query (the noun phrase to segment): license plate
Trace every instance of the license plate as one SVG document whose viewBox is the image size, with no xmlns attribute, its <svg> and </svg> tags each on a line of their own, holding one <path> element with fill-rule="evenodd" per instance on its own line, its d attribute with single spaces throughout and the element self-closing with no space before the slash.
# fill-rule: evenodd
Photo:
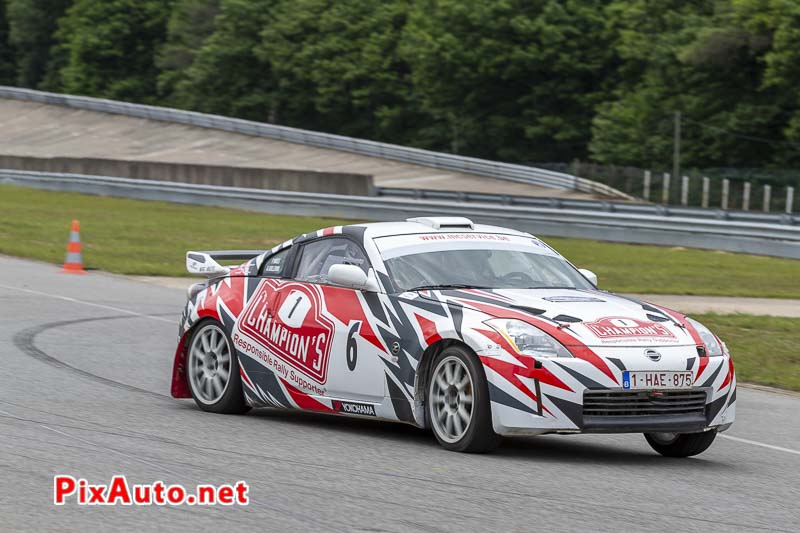
<svg viewBox="0 0 800 533">
<path fill-rule="evenodd" d="M 693 375 L 692 371 L 623 371 L 623 389 L 680 389 L 693 387 Z"/>
</svg>

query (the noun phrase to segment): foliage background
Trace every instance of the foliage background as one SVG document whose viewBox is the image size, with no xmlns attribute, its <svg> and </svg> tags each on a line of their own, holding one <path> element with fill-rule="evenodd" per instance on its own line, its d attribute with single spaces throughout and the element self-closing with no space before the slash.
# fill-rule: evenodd
<svg viewBox="0 0 800 533">
<path fill-rule="evenodd" d="M 791 0 L 0 0 L 0 83 L 56 91 L 166 105 L 451 152 L 517 162 L 569 162 L 576 159 L 662 170 L 670 165 L 674 111 L 683 113 L 683 165 L 687 168 L 724 168 L 783 169 L 800 167 L 800 2 Z"/>
</svg>

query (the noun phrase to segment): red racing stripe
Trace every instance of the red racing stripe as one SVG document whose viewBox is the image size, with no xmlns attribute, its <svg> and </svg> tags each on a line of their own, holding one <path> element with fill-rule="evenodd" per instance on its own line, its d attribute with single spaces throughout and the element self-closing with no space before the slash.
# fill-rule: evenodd
<svg viewBox="0 0 800 533">
<path fill-rule="evenodd" d="M 357 294 L 354 290 L 330 286 L 320 286 L 322 291 L 325 303 L 325 309 L 338 320 L 347 326 L 353 321 L 360 321 L 361 325 L 359 329 L 360 336 L 383 352 L 387 351 L 375 333 L 362 306 Z"/>
<path fill-rule="evenodd" d="M 562 329 L 536 317 L 530 314 L 489 304 L 467 300 L 458 300 L 463 304 L 471 306 L 495 317 L 519 319 L 537 327 L 553 337 L 562 344 L 569 347 L 570 352 L 576 357 L 585 360 L 601 371 L 615 383 L 620 383 L 610 368 L 603 359 L 575 337 L 567 333 Z"/>
<path fill-rule="evenodd" d="M 236 319 L 242 312 L 244 305 L 246 277 L 238 276 L 227 278 L 219 282 L 214 286 L 207 289 L 207 296 L 197 311 L 199 316 L 204 317 L 210 317 L 220 320 L 219 305 L 224 304 L 225 306 Z"/>
<path fill-rule="evenodd" d="M 699 365 L 697 373 L 695 379 L 695 383 L 697 383 L 705 370 L 707 368 L 709 361 L 710 361 L 708 357 L 700 357 L 699 360 Z"/>
<path fill-rule="evenodd" d="M 490 330 L 474 329 L 480 333 L 499 345 L 507 352 L 516 358 L 525 366 L 523 367 L 509 363 L 516 370 L 515 374 L 530 378 L 537 379 L 542 383 L 571 392 L 574 392 L 571 388 L 548 370 L 544 368 L 535 369 L 535 364 L 536 360 L 534 357 L 519 353 L 504 337 L 494 330 Z M 496 370 L 493 366 L 487 365 Z"/>
<path fill-rule="evenodd" d="M 719 390 L 723 390 L 728 384 L 732 382 L 732 380 L 734 373 L 734 369 L 733 362 L 731 358 L 729 358 L 729 366 L 727 374 L 722 384 L 720 385 Z"/>
<path fill-rule="evenodd" d="M 706 346 L 696 329 L 686 320 L 686 316 L 672 310 L 651 304 L 649 304 L 665 313 L 671 317 L 682 326 L 685 328 L 697 345 Z"/>
<path fill-rule="evenodd" d="M 495 371 L 533 401 L 538 404 L 540 403 L 536 395 L 519 378 L 519 376 L 528 377 L 529 370 L 524 370 L 520 372 L 521 367 L 517 365 L 492 357 L 486 356 L 479 356 L 483 365 Z M 543 410 L 552 415 L 552 413 L 542 404 Z"/>
<path fill-rule="evenodd" d="M 426 318 L 415 313 L 414 315 L 420 327 L 427 346 L 431 345 L 442 340 L 442 338 L 437 329 L 435 322 L 427 319 Z"/>
<path fill-rule="evenodd" d="M 294 402 L 300 409 L 328 413 L 336 413 L 333 409 L 322 403 L 306 393 L 303 392 L 291 385 L 285 380 L 283 378 L 279 378 Z"/>
<path fill-rule="evenodd" d="M 677 312 L 648 302 L 648 304 L 662 311 L 684 327 L 691 336 L 696 345 L 701 346 L 705 349 L 706 357 L 699 357 L 699 365 L 697 373 L 695 377 L 695 383 L 697 383 L 709 364 L 708 347 L 702 339 L 694 326 L 686 320 L 686 316 Z"/>
<path fill-rule="evenodd" d="M 244 381 L 250 389 L 255 391 L 255 388 L 244 370 L 240 364 L 239 368 L 240 372 L 240 375 Z"/>
</svg>

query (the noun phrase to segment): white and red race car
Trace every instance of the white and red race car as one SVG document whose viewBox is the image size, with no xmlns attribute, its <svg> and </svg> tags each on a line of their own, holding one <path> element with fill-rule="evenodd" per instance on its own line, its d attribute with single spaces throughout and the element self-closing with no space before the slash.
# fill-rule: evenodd
<svg viewBox="0 0 800 533">
<path fill-rule="evenodd" d="M 187 252 L 188 271 L 211 276 L 208 281 L 192 285 L 181 322 L 172 380 L 172 396 L 193 399 L 202 410 L 220 413 L 242 413 L 253 407 L 289 408 L 404 422 L 431 429 L 441 445 L 450 450 L 476 452 L 492 450 L 502 436 L 559 433 L 641 433 L 660 454 L 685 457 L 703 452 L 735 418 L 736 378 L 727 346 L 703 325 L 676 312 L 597 289 L 594 273 L 576 268 L 544 242 L 529 234 L 499 227 L 474 224 L 467 218 L 431 217 L 392 223 L 374 223 L 332 227 L 297 237 L 265 252 Z M 222 259 L 249 259 L 235 269 L 219 265 Z"/>
</svg>

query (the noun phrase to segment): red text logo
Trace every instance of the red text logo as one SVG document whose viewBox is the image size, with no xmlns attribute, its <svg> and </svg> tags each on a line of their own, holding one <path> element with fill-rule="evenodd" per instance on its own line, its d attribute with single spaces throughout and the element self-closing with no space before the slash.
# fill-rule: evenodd
<svg viewBox="0 0 800 533">
<path fill-rule="evenodd" d="M 668 328 L 661 324 L 653 322 L 621 317 L 605 317 L 593 322 L 586 322 L 585 325 L 588 328 L 599 338 L 617 339 L 622 338 L 666 338 L 675 339 L 675 336 Z"/>
<path fill-rule="evenodd" d="M 320 383 L 326 383 L 329 354 L 334 331 L 334 324 L 321 314 L 321 295 L 313 288 L 307 285 L 296 283 L 281 284 L 278 292 L 266 284 L 262 284 L 251 300 L 239 324 L 239 329 L 260 343 L 277 356 Z"/>
</svg>

